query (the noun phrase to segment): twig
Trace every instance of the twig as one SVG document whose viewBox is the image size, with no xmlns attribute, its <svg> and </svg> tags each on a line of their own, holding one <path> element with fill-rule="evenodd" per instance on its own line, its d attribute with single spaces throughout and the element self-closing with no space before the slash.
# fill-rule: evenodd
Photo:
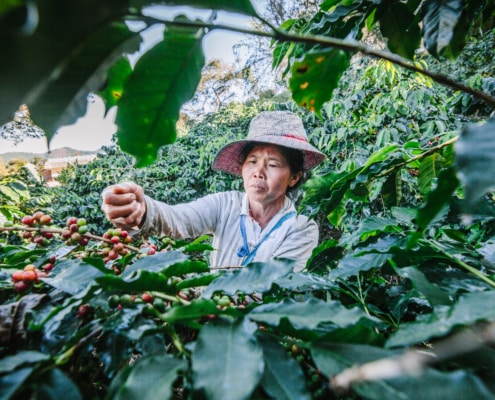
<svg viewBox="0 0 495 400">
<path fill-rule="evenodd" d="M 372 362 L 349 368 L 336 375 L 330 379 L 330 388 L 336 393 L 341 394 L 347 392 L 354 383 L 369 381 L 384 380 L 406 375 L 420 375 L 428 366 L 481 349 L 485 345 L 495 343 L 495 321 L 483 327 L 467 329 L 437 343 L 433 347 L 430 351 L 409 350 L 399 356 L 380 359 Z"/>
<path fill-rule="evenodd" d="M 495 106 L 495 97 L 494 97 L 456 81 L 444 75 L 425 69 L 420 65 L 398 55 L 390 52 L 372 48 L 354 40 L 346 39 L 345 40 L 336 38 L 316 35 L 303 36 L 290 33 L 284 30 L 278 29 L 269 24 L 261 18 L 257 17 L 264 23 L 270 26 L 273 32 L 266 32 L 226 25 L 183 20 L 176 20 L 172 21 L 164 20 L 157 20 L 163 23 L 178 26 L 196 27 L 213 30 L 215 29 L 226 30 L 251 35 L 270 38 L 283 42 L 291 42 L 312 45 L 317 45 L 333 47 L 350 52 L 357 52 L 378 58 L 386 60 L 410 70 L 421 74 L 427 76 L 436 82 L 445 86 L 470 94 L 474 97 L 479 99 L 492 106 Z"/>
<path fill-rule="evenodd" d="M 0 231 L 27 231 L 43 233 L 51 233 L 62 234 L 63 229 L 50 227 L 44 227 L 46 228 L 38 227 L 33 227 L 23 226 L 13 225 L 15 226 L 0 227 Z M 87 238 L 112 244 L 114 243 L 109 239 L 104 238 L 100 236 L 94 235 L 89 233 L 85 233 L 80 235 Z M 128 249 L 136 252 L 140 252 L 140 249 L 131 245 L 123 243 L 124 247 L 128 248 Z"/>
</svg>

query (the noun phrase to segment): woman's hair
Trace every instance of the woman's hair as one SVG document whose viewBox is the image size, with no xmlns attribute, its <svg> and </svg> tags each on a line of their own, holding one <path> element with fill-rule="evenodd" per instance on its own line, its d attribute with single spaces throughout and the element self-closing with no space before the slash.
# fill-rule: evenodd
<svg viewBox="0 0 495 400">
<path fill-rule="evenodd" d="M 278 145 L 276 145 L 279 150 L 288 163 L 292 175 L 302 172 L 301 178 L 299 180 L 294 186 L 287 188 L 287 194 L 295 192 L 298 187 L 310 177 L 310 172 L 304 170 L 304 156 L 302 151 L 295 149 Z M 250 152 L 257 146 L 261 145 L 262 146 L 267 145 L 267 143 L 259 142 L 247 142 L 243 147 L 240 154 L 241 166 L 245 161 Z"/>
</svg>

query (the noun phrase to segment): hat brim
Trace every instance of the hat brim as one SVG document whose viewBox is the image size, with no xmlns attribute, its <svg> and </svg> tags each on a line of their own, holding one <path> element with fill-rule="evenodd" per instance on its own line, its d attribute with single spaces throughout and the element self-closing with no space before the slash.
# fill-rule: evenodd
<svg viewBox="0 0 495 400">
<path fill-rule="evenodd" d="M 261 136 L 254 140 L 245 139 L 233 142 L 222 147 L 217 154 L 213 163 L 212 169 L 227 172 L 237 176 L 242 176 L 242 163 L 241 156 L 242 150 L 246 144 L 251 142 L 272 144 L 293 149 L 300 150 L 304 156 L 304 170 L 309 170 L 324 161 L 326 156 L 311 145 L 305 141 L 292 138 L 288 138 L 277 136 Z"/>
</svg>

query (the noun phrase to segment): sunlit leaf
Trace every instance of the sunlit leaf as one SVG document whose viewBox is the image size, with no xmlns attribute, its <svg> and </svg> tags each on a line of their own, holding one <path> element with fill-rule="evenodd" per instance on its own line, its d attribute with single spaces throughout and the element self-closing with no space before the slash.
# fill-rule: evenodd
<svg viewBox="0 0 495 400">
<path fill-rule="evenodd" d="M 255 338 L 254 333 L 257 325 L 245 319 L 237 320 L 228 320 L 218 319 L 206 324 L 201 331 L 192 353 L 192 369 L 194 376 L 194 388 L 201 391 L 210 399 L 225 399 L 234 400 L 248 399 L 260 381 L 264 367 L 262 351 Z"/>
<path fill-rule="evenodd" d="M 107 110 L 116 105 L 122 96 L 125 82 L 128 77 L 132 72 L 132 69 L 129 60 L 126 58 L 120 58 L 108 71 L 106 81 L 103 88 L 98 93 L 104 101 Z"/>
<path fill-rule="evenodd" d="M 340 79 L 343 73 L 350 65 L 350 56 L 347 52 L 337 49 L 325 49 L 306 53 L 303 58 L 295 61 L 291 69 L 290 88 L 294 100 L 300 105 L 315 112 L 320 115 L 323 104 L 331 98 L 333 91 L 337 86 Z"/>
<path fill-rule="evenodd" d="M 176 129 L 175 125 L 179 117 L 179 111 L 183 104 L 193 96 L 201 76 L 201 70 L 204 65 L 204 57 L 202 47 L 202 30 L 169 25 L 165 31 L 163 40 L 157 44 L 140 58 L 136 64 L 133 72 L 128 78 L 124 87 L 124 92 L 119 102 L 116 118 L 118 143 L 122 150 L 136 157 L 136 166 L 141 167 L 152 164 L 156 160 L 158 151 L 163 146 L 175 142 L 176 136 Z"/>
</svg>

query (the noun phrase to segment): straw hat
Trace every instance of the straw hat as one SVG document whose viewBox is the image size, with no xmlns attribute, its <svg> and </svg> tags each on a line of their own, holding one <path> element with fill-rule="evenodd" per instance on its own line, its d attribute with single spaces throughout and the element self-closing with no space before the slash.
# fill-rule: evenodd
<svg viewBox="0 0 495 400">
<path fill-rule="evenodd" d="M 213 163 L 213 169 L 228 172 L 238 176 L 242 175 L 241 171 L 242 167 L 241 153 L 244 146 L 250 142 L 255 142 L 273 144 L 298 150 L 302 152 L 304 156 L 304 170 L 308 170 L 312 168 L 323 161 L 326 156 L 309 143 L 307 135 L 300 117 L 293 113 L 288 111 L 267 111 L 260 113 L 252 119 L 250 124 L 247 138 L 242 140 L 236 141 L 226 145 L 219 151 Z"/>
</svg>

